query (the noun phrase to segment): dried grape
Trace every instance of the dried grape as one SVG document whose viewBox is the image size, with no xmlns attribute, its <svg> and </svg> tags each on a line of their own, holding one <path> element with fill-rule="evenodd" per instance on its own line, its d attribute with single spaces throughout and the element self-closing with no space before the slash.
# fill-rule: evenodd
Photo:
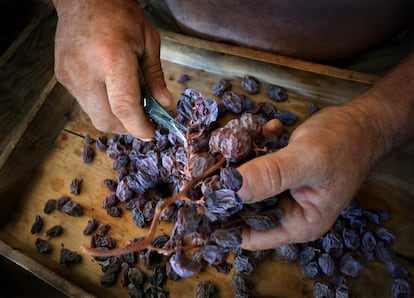
<svg viewBox="0 0 414 298">
<path fill-rule="evenodd" d="M 396 238 L 387 228 L 383 227 L 377 227 L 375 230 L 375 235 L 381 240 L 387 243 L 388 244 L 393 244 L 396 242 Z"/>
<path fill-rule="evenodd" d="M 201 249 L 201 253 L 205 261 L 210 264 L 215 264 L 213 263 L 220 262 L 218 263 L 224 262 L 227 258 L 229 254 L 229 250 L 223 247 L 215 245 L 204 245 Z"/>
<path fill-rule="evenodd" d="M 70 192 L 73 194 L 78 195 L 80 194 L 80 190 L 82 181 L 83 180 L 75 178 L 71 181 L 70 188 Z"/>
<path fill-rule="evenodd" d="M 192 260 L 188 258 L 183 254 L 179 251 L 178 251 L 170 257 L 169 261 L 173 270 L 180 276 L 183 277 L 189 277 L 200 272 L 202 268 L 202 266 L 199 262 Z"/>
<path fill-rule="evenodd" d="M 345 247 L 351 250 L 356 250 L 359 248 L 360 244 L 360 239 L 358 234 L 355 230 L 346 228 L 344 228 L 342 232 L 342 236 L 344 243 Z"/>
<path fill-rule="evenodd" d="M 63 229 L 61 225 L 57 225 L 52 227 L 46 231 L 46 235 L 50 237 L 55 237 L 59 236 L 63 233 Z"/>
<path fill-rule="evenodd" d="M 32 225 L 31 230 L 31 234 L 34 234 L 40 232 L 43 226 L 43 222 L 42 218 L 38 215 L 36 215 L 35 218 L 34 223 Z"/>
<path fill-rule="evenodd" d="M 319 281 L 315 282 L 313 287 L 315 298 L 335 298 L 335 290 L 330 282 L 326 281 Z"/>
<path fill-rule="evenodd" d="M 167 277 L 166 272 L 166 265 L 164 264 L 156 264 L 153 268 L 152 274 L 150 278 L 150 283 L 155 286 L 162 286 L 162 285 Z"/>
<path fill-rule="evenodd" d="M 295 244 L 287 244 L 278 247 L 274 249 L 274 254 L 276 258 L 281 258 L 282 260 L 289 261 L 294 261 L 298 258 L 299 250 L 298 246 Z"/>
<path fill-rule="evenodd" d="M 96 149 L 100 151 L 105 151 L 107 148 L 107 144 L 108 140 L 106 136 L 102 135 L 100 137 L 99 135 L 97 139 L 96 140 Z"/>
<path fill-rule="evenodd" d="M 255 78 L 251 76 L 247 76 L 247 75 L 243 77 L 241 81 L 241 86 L 244 91 L 250 94 L 255 94 L 259 93 L 259 89 L 260 85 L 259 81 Z"/>
<path fill-rule="evenodd" d="M 244 274 L 246 275 L 250 275 L 255 271 L 256 267 L 256 266 L 253 259 L 251 257 L 242 255 L 241 255 L 234 257 L 233 265 L 236 273 Z"/>
<path fill-rule="evenodd" d="M 83 149 L 83 153 L 82 154 L 84 163 L 91 163 L 94 159 L 95 155 L 95 151 L 92 148 L 92 147 L 88 145 L 84 145 Z"/>
<path fill-rule="evenodd" d="M 59 260 L 60 264 L 67 265 L 69 265 L 79 263 L 82 261 L 82 256 L 76 252 L 65 248 L 62 248 L 60 254 L 60 258 Z"/>
<path fill-rule="evenodd" d="M 60 197 L 57 201 L 57 209 L 60 211 L 62 211 L 63 206 L 70 201 L 70 198 L 67 196 L 64 196 Z"/>
<path fill-rule="evenodd" d="M 353 253 L 347 252 L 341 257 L 339 269 L 341 273 L 354 278 L 359 276 L 363 268 L 362 260 L 357 255 Z"/>
<path fill-rule="evenodd" d="M 331 231 L 324 236 L 322 242 L 323 247 L 326 252 L 330 254 L 334 257 L 339 257 L 342 255 L 344 246 L 342 238 L 338 233 Z"/>
<path fill-rule="evenodd" d="M 271 85 L 269 85 L 266 92 L 267 96 L 271 99 L 278 102 L 286 100 L 287 96 L 285 89 L 279 86 Z"/>
<path fill-rule="evenodd" d="M 328 276 L 332 276 L 334 274 L 335 268 L 335 262 L 331 255 L 327 253 L 322 253 L 318 258 L 318 263 L 321 270 L 324 274 Z"/>
<path fill-rule="evenodd" d="M 310 262 L 304 266 L 303 266 L 301 270 L 302 276 L 308 279 L 312 279 L 316 278 L 319 274 L 320 273 L 320 269 L 317 262 L 316 261 L 312 261 Z"/>
<path fill-rule="evenodd" d="M 411 286 L 409 282 L 407 280 L 403 279 L 395 279 L 392 285 L 391 290 L 394 298 L 395 297 L 411 297 Z"/>
<path fill-rule="evenodd" d="M 83 213 L 83 209 L 81 205 L 79 203 L 71 201 L 69 201 L 65 203 L 62 208 L 62 212 L 66 214 L 74 217 L 78 217 L 82 215 Z"/>
<path fill-rule="evenodd" d="M 100 227 L 99 228 L 97 232 L 97 235 L 100 236 L 105 236 L 108 231 L 110 228 L 110 226 L 106 224 L 105 224 Z"/>
<path fill-rule="evenodd" d="M 244 101 L 245 99 L 246 98 L 232 91 L 227 91 L 223 93 L 222 98 L 222 103 L 227 110 L 232 112 L 233 113 L 238 114 L 242 112 L 243 112 L 245 105 Z"/>
<path fill-rule="evenodd" d="M 57 209 L 57 200 L 55 199 L 49 199 L 46 203 L 43 210 L 45 214 L 50 214 L 53 210 Z"/>
<path fill-rule="evenodd" d="M 239 295 L 247 295 L 244 297 L 250 297 L 252 291 L 251 286 L 247 280 L 243 277 L 243 275 L 237 273 L 233 275 L 232 280 L 232 284 L 236 294 L 236 296 Z"/>
<path fill-rule="evenodd" d="M 273 229 L 277 228 L 283 215 L 282 209 L 274 208 L 269 210 L 260 212 L 252 212 L 246 210 L 240 213 L 240 216 L 246 224 L 255 230 L 262 231 Z"/>
<path fill-rule="evenodd" d="M 265 122 L 265 119 L 251 113 L 244 113 L 240 115 L 241 116 L 228 121 L 224 126 L 224 127 L 229 128 L 242 128 L 246 129 L 250 136 L 253 140 L 257 138 L 261 132 L 262 126 Z"/>
<path fill-rule="evenodd" d="M 233 129 L 227 128 L 220 128 L 213 131 L 210 138 L 209 145 L 210 149 L 212 153 L 221 153 L 228 161 L 232 162 L 236 162 L 240 161 L 248 155 L 251 149 L 252 142 L 250 136 L 246 130 L 242 128 L 237 128 Z"/>
<path fill-rule="evenodd" d="M 234 226 L 230 228 L 220 229 L 216 229 L 211 235 L 211 240 L 215 242 L 217 245 L 229 248 L 238 247 L 241 243 L 242 238 L 241 237 L 241 233 L 242 231 L 240 226 Z"/>
<path fill-rule="evenodd" d="M 89 219 L 86 227 L 84 228 L 83 233 L 85 235 L 90 235 L 96 230 L 98 226 L 98 222 L 93 218 L 92 218 L 90 219 Z"/>
<path fill-rule="evenodd" d="M 129 281 L 135 285 L 135 286 L 139 287 L 143 285 L 146 279 L 146 275 L 145 274 L 142 270 L 137 267 L 133 267 L 128 269 L 128 277 Z"/>
<path fill-rule="evenodd" d="M 196 298 L 211 298 L 215 297 L 215 288 L 214 284 L 210 281 L 208 280 L 204 280 L 206 281 L 201 281 L 197 286 L 195 292 L 196 292 L 195 295 Z"/>
<path fill-rule="evenodd" d="M 213 84 L 212 90 L 214 95 L 217 96 L 222 96 L 224 92 L 231 90 L 232 86 L 230 81 L 229 80 L 221 79 L 219 81 Z"/>
<path fill-rule="evenodd" d="M 35 243 L 36 249 L 39 253 L 43 254 L 47 254 L 51 253 L 52 249 L 52 247 L 50 243 L 46 240 L 45 240 L 38 238 L 37 238 Z"/>
<path fill-rule="evenodd" d="M 296 115 L 295 115 L 291 112 L 282 110 L 278 110 L 276 113 L 275 118 L 279 120 L 286 126 L 290 126 L 294 125 L 297 121 L 298 119 Z"/>
<path fill-rule="evenodd" d="M 184 74 L 180 76 L 178 80 L 178 83 L 182 84 L 188 81 L 189 79 L 190 81 L 190 77 L 186 74 Z"/>
<path fill-rule="evenodd" d="M 241 188 L 243 181 L 243 179 L 240 173 L 237 168 L 227 167 L 228 168 L 223 168 L 220 172 L 220 180 L 221 184 L 224 188 L 229 189 L 236 192 Z"/>
<path fill-rule="evenodd" d="M 306 265 L 315 259 L 319 251 L 318 249 L 312 246 L 306 246 L 299 252 L 297 260 L 299 265 L 304 266 Z"/>
<path fill-rule="evenodd" d="M 206 210 L 205 215 L 212 221 L 222 221 L 241 210 L 243 208 L 243 204 L 237 193 L 229 189 L 219 189 L 221 190 L 211 191 L 205 199 L 205 206 Z"/>
</svg>

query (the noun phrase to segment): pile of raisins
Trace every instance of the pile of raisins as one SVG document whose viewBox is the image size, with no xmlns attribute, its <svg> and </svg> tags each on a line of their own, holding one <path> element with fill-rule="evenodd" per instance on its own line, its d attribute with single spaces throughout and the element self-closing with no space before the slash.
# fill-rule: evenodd
<svg viewBox="0 0 414 298">
<path fill-rule="evenodd" d="M 285 245 L 276 249 L 250 252 L 240 249 L 242 225 L 247 225 L 256 230 L 276 229 L 284 213 L 278 208 L 278 197 L 274 196 L 255 204 L 244 205 L 236 193 L 244 182 L 236 167 L 258 155 L 276 151 L 288 144 L 289 134 L 287 128 L 280 136 L 262 136 L 262 126 L 270 120 L 277 119 L 287 127 L 295 124 L 298 119 L 292 112 L 279 110 L 271 101 L 254 104 L 247 94 L 257 94 L 262 87 L 258 80 L 246 75 L 241 81 L 241 86 L 246 94 L 238 94 L 232 91 L 231 80 L 222 79 L 213 85 L 212 93 L 221 100 L 206 97 L 198 90 L 191 88 L 185 89 L 177 104 L 177 120 L 187 127 L 187 145 L 163 127 L 156 129 L 154 141 L 146 142 L 128 135 L 99 136 L 96 140 L 87 137 L 84 144 L 83 159 L 86 164 L 92 162 L 95 155 L 92 145 L 95 141 L 97 150 L 105 152 L 112 160 L 116 178 L 106 179 L 102 182 L 109 192 L 102 200 L 102 207 L 114 218 L 128 212 L 138 228 L 150 227 L 146 236 L 131 240 L 131 245 L 117 249 L 115 240 L 105 235 L 110 226 L 104 225 L 99 229 L 96 219 L 91 219 L 83 231 L 83 235 L 91 235 L 91 249 L 86 249 L 100 264 L 102 269 L 101 286 L 112 286 L 119 277 L 131 297 L 168 297 L 162 287 L 166 279 L 177 280 L 195 275 L 209 265 L 220 273 L 227 274 L 233 271 L 232 282 L 236 297 L 254 297 L 254 289 L 249 279 L 260 261 L 280 259 L 298 262 L 305 278 L 314 280 L 314 297 L 351 297 L 351 292 L 346 283 L 348 277 L 358 277 L 366 264 L 374 258 L 385 263 L 394 280 L 391 291 L 394 297 L 405 297 L 411 294 L 408 272 L 395 262 L 391 246 L 396 238 L 382 225 L 388 218 L 387 214 L 379 210 L 367 210 L 352 204 L 344 210 L 330 231 L 320 239 L 307 243 Z M 215 288 L 211 281 L 202 281 L 195 290 L 195 297 L 215 297 Z M 275 102 L 287 100 L 287 94 L 281 86 L 267 85 L 266 95 Z M 156 224 L 160 220 L 174 223 L 171 234 L 155 235 Z M 146 269 L 152 269 L 151 277 L 146 276 L 135 264 L 138 258 Z M 226 113 L 232 113 L 234 118 L 220 127 L 219 118 Z M 71 185 L 72 193 L 79 193 L 80 181 L 73 180 Z M 312 103 L 309 108 L 309 114 L 317 113 L 318 108 Z M 230 253 L 235 256 L 230 263 Z M 186 76 L 183 83 L 190 79 Z"/>
<path fill-rule="evenodd" d="M 296 261 L 301 267 L 302 275 L 308 279 L 315 279 L 314 288 L 315 297 L 351 297 L 352 293 L 347 284 L 347 278 L 357 278 L 369 262 L 376 260 L 385 264 L 389 273 L 394 280 L 390 290 L 391 297 L 411 297 L 411 288 L 409 280 L 409 272 L 396 261 L 396 255 L 391 246 L 396 242 L 396 238 L 388 229 L 383 226 L 390 216 L 382 210 L 372 210 L 360 207 L 352 202 L 341 214 L 331 229 L 322 237 L 315 241 L 306 243 L 285 245 L 275 249 L 271 254 L 275 257 L 290 261 Z"/>
</svg>

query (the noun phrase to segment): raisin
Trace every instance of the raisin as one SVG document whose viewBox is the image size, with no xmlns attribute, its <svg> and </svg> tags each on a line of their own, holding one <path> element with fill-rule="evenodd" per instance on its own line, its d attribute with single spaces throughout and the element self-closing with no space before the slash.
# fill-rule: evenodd
<svg viewBox="0 0 414 298">
<path fill-rule="evenodd" d="M 50 237 L 55 237 L 59 236 L 63 233 L 63 229 L 61 225 L 58 225 L 54 226 L 46 231 L 46 235 Z"/>
<path fill-rule="evenodd" d="M 259 89 L 260 85 L 259 81 L 255 78 L 251 76 L 247 76 L 247 75 L 243 77 L 241 81 L 241 86 L 244 91 L 250 94 L 255 94 L 259 93 Z"/>
<path fill-rule="evenodd" d="M 73 179 L 72 180 L 70 186 L 70 192 L 73 194 L 78 195 L 80 194 L 80 190 L 82 181 L 83 180 L 75 178 Z"/>
<path fill-rule="evenodd" d="M 164 264 L 156 264 L 153 268 L 152 274 L 150 278 L 150 283 L 155 286 L 162 286 L 164 282 L 167 277 L 166 272 L 166 265 Z"/>
<path fill-rule="evenodd" d="M 287 95 L 284 88 L 277 86 L 273 85 L 269 85 L 267 89 L 267 93 L 266 93 L 269 98 L 275 101 L 279 101 L 278 102 L 286 100 L 287 96 Z"/>
<path fill-rule="evenodd" d="M 43 222 L 42 218 L 38 215 L 36 215 L 35 218 L 34 223 L 32 225 L 31 230 L 31 234 L 34 234 L 40 232 L 43 226 Z"/>
<path fill-rule="evenodd" d="M 53 210 L 57 209 L 57 200 L 55 199 L 49 199 L 46 203 L 43 210 L 45 214 L 50 214 Z"/>
<path fill-rule="evenodd" d="M 60 264 L 67 265 L 69 265 L 79 263 L 82 261 L 82 256 L 76 252 L 65 248 L 62 248 L 60 254 L 60 258 L 59 260 Z"/>
<path fill-rule="evenodd" d="M 224 92 L 231 90 L 232 86 L 230 81 L 229 80 L 221 79 L 219 81 L 213 84 L 212 90 L 214 95 L 217 96 L 222 96 Z"/>
<path fill-rule="evenodd" d="M 90 219 L 89 219 L 86 227 L 84 228 L 83 233 L 85 235 L 90 235 L 96 230 L 98 226 L 98 222 L 93 218 L 92 218 Z"/>
<path fill-rule="evenodd" d="M 241 274 L 250 275 L 255 271 L 256 267 L 254 261 L 251 257 L 242 255 L 239 255 L 234 258 L 233 262 L 233 266 L 236 272 Z"/>
<path fill-rule="evenodd" d="M 95 152 L 92 147 L 88 145 L 84 145 L 83 150 L 82 156 L 84 164 L 85 163 L 91 163 L 93 161 L 95 156 Z"/>
<path fill-rule="evenodd" d="M 37 238 L 35 243 L 36 249 L 39 253 L 43 254 L 47 254 L 51 253 L 52 249 L 52 247 L 50 243 L 46 240 L 45 240 L 38 238 Z"/>
<path fill-rule="evenodd" d="M 113 192 L 116 191 L 117 186 L 118 184 L 117 182 L 111 179 L 105 179 L 103 182 L 105 187 L 109 190 Z"/>
<path fill-rule="evenodd" d="M 64 196 L 60 197 L 57 201 L 57 209 L 60 211 L 62 211 L 63 206 L 68 202 L 70 201 L 70 198 L 67 196 Z"/>
<path fill-rule="evenodd" d="M 83 213 L 83 209 L 81 205 L 79 203 L 71 201 L 68 201 L 67 203 L 63 205 L 62 210 L 65 214 L 75 217 L 78 217 L 82 215 Z"/>
<path fill-rule="evenodd" d="M 178 80 L 178 83 L 182 84 L 188 81 L 189 79 L 190 81 L 190 77 L 186 74 L 184 74 L 180 76 Z"/>
<path fill-rule="evenodd" d="M 214 284 L 210 281 L 208 280 L 204 280 L 206 281 L 201 281 L 197 286 L 195 292 L 196 292 L 195 295 L 196 298 L 213 298 L 215 294 L 215 288 Z"/>
</svg>

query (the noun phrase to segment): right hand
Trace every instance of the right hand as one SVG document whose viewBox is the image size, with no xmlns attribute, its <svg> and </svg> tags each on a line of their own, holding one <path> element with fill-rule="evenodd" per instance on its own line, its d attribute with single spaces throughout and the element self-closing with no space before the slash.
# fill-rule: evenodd
<svg viewBox="0 0 414 298">
<path fill-rule="evenodd" d="M 160 60 L 160 40 L 159 33 L 133 0 L 53 0 L 58 14 L 58 21 L 55 45 L 55 71 L 57 79 L 75 96 L 83 110 L 88 114 L 94 126 L 100 131 L 124 134 L 128 133 L 142 139 L 150 139 L 154 137 L 154 128 L 144 112 L 141 102 L 141 92 L 138 72 L 140 68 L 152 94 L 165 106 L 171 104 L 171 96 L 166 86 Z"/>
</svg>

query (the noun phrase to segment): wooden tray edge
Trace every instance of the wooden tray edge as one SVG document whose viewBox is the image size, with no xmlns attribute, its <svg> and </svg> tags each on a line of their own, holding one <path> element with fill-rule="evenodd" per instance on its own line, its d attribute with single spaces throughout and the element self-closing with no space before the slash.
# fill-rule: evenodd
<svg viewBox="0 0 414 298">
<path fill-rule="evenodd" d="M 22 253 L 14 249 L 0 239 L 0 254 L 17 265 L 30 272 L 37 277 L 54 288 L 66 295 L 68 295 L 71 297 L 96 297 L 91 294 L 67 280 L 63 278 L 58 275 L 53 271 L 44 266 Z"/>
<path fill-rule="evenodd" d="M 380 76 L 335 67 L 316 63 L 298 59 L 263 51 L 217 42 L 205 40 L 193 37 L 186 36 L 178 33 L 163 30 L 159 30 L 162 39 L 174 41 L 182 44 L 204 49 L 254 60 L 288 67 L 294 69 L 305 71 L 340 79 L 373 85 L 380 79 Z"/>
</svg>

